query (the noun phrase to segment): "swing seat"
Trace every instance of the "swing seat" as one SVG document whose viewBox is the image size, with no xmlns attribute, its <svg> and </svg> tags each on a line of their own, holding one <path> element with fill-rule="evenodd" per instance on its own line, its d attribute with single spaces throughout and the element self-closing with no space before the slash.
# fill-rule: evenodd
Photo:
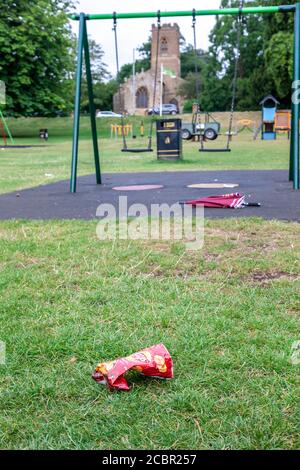
<svg viewBox="0 0 300 470">
<path fill-rule="evenodd" d="M 199 149 L 199 152 L 211 152 L 209 153 L 218 152 L 220 153 L 225 152 L 231 152 L 231 149 L 224 148 L 226 149 Z"/>
<path fill-rule="evenodd" d="M 135 153 L 140 153 L 153 152 L 153 149 L 146 148 L 144 149 L 139 149 L 135 148 L 135 149 L 124 148 L 123 147 L 122 152 Z"/>
</svg>

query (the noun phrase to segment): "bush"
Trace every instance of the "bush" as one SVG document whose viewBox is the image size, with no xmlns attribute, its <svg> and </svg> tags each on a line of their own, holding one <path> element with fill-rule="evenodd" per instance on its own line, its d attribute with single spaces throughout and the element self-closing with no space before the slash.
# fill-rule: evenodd
<svg viewBox="0 0 300 470">
<path fill-rule="evenodd" d="M 196 100 L 188 99 L 190 100 L 185 100 L 183 108 L 183 113 L 190 113 L 192 112 L 192 108 L 193 104 L 195 101 Z"/>
</svg>

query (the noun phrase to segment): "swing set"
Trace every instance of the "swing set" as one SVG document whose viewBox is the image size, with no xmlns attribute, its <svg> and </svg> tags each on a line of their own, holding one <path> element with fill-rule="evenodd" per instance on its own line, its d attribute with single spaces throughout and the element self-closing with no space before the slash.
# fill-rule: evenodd
<svg viewBox="0 0 300 470">
<path fill-rule="evenodd" d="M 96 183 L 101 185 L 101 175 L 94 98 L 87 30 L 87 21 L 98 20 L 112 20 L 115 37 L 117 68 L 119 72 L 117 32 L 116 28 L 117 20 L 128 19 L 157 18 L 159 35 L 161 17 L 193 17 L 194 22 L 197 16 L 212 16 L 225 15 L 238 16 L 240 25 L 242 15 L 271 14 L 281 13 L 283 14 L 294 13 L 294 63 L 292 92 L 293 96 L 298 96 L 300 85 L 300 2 L 292 5 L 244 7 L 203 10 L 173 11 L 100 14 L 87 14 L 83 13 L 71 15 L 71 19 L 79 22 L 79 28 L 77 58 L 76 85 L 73 132 L 72 159 L 70 185 L 70 191 L 75 194 L 77 185 L 77 175 L 80 119 L 80 107 L 83 61 L 83 50 L 85 60 L 87 83 L 88 87 L 89 107 L 94 154 Z M 300 189 L 299 178 L 299 131 L 300 103 L 297 97 L 292 103 L 292 115 L 289 168 L 289 180 L 293 182 L 293 188 L 296 190 Z M 229 125 L 227 146 L 225 150 L 229 151 L 235 101 L 235 88 L 237 79 L 239 52 L 237 52 L 235 63 L 232 103 Z M 151 120 L 148 145 L 145 149 L 128 149 L 126 135 L 123 139 L 123 152 L 152 152 L 152 137 L 154 121 Z M 157 70 L 153 81 L 157 82 Z M 240 39 L 240 33 L 238 33 L 238 46 Z M 196 93 L 199 97 L 199 88 Z M 156 68 L 158 61 L 156 57 Z M 154 88 L 156 91 L 156 82 Z"/>
<path fill-rule="evenodd" d="M 227 137 L 227 142 L 225 147 L 221 148 L 208 148 L 203 144 L 208 141 L 213 141 L 217 139 L 220 133 L 220 125 L 209 112 L 201 111 L 200 106 L 200 85 L 197 55 L 196 17 L 196 10 L 193 8 L 193 18 L 192 22 L 193 36 L 194 41 L 193 46 L 195 62 L 195 85 L 196 101 L 193 106 L 192 124 L 184 123 L 183 128 L 182 137 L 187 140 L 196 137 L 200 139 L 200 147 L 199 152 L 210 152 L 217 153 L 230 152 L 231 150 L 230 145 L 233 134 L 232 129 L 236 98 L 239 60 L 240 52 L 240 46 L 242 30 L 242 12 L 244 4 L 244 0 L 240 0 L 239 9 L 240 12 L 238 16 L 237 25 L 237 51 L 235 55 L 235 60 L 234 73 L 232 87 L 232 97 L 229 121 L 228 129 L 225 134 Z M 204 116 L 204 122 L 202 122 L 202 116 Z"/>
<path fill-rule="evenodd" d="M 124 116 L 125 111 L 124 108 L 121 112 L 121 125 L 123 144 L 122 152 L 137 153 L 153 152 L 152 144 L 153 132 L 155 117 L 155 113 L 152 113 L 150 128 L 147 147 L 143 148 L 128 148 L 126 137 L 125 128 L 126 126 Z M 153 98 L 153 104 L 152 108 L 154 108 L 156 103 L 156 93 L 158 78 L 158 69 L 159 47 L 161 24 L 160 15 L 160 11 L 158 11 L 157 15 L 157 43 L 155 65 L 154 83 Z M 118 79 L 120 75 L 119 58 L 118 47 L 117 24 L 117 15 L 115 11 L 113 14 L 113 26 L 115 45 L 115 49 L 117 72 Z M 122 100 L 121 93 L 121 84 L 120 82 L 118 88 L 118 92 L 119 106 L 121 107 Z"/>
</svg>

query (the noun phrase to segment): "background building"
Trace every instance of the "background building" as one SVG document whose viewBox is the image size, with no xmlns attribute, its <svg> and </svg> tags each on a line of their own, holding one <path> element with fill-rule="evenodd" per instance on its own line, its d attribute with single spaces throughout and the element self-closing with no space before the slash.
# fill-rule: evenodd
<svg viewBox="0 0 300 470">
<path fill-rule="evenodd" d="M 172 103 L 177 105 L 180 111 L 183 105 L 183 100 L 178 94 L 178 88 L 182 80 L 180 77 L 181 72 L 180 55 L 180 31 L 177 24 L 163 24 L 160 31 L 159 40 L 158 70 L 155 105 L 160 106 L 161 86 L 161 66 L 175 74 L 175 79 L 168 75 L 163 74 L 163 103 Z M 156 25 L 152 25 L 151 54 L 151 67 L 148 71 L 143 71 L 127 79 L 120 87 L 121 103 L 119 101 L 119 91 L 114 96 L 114 111 L 117 112 L 123 111 L 131 114 L 144 114 L 147 110 L 153 106 L 154 85 L 155 80 L 156 57 L 158 34 L 158 30 Z"/>
</svg>

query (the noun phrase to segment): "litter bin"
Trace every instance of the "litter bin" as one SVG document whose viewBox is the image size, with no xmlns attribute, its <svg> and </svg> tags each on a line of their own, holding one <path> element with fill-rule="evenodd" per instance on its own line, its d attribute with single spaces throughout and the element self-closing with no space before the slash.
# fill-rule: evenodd
<svg viewBox="0 0 300 470">
<path fill-rule="evenodd" d="M 49 136 L 48 133 L 48 129 L 40 129 L 39 131 L 39 135 L 40 139 L 43 139 L 47 141 Z"/>
<path fill-rule="evenodd" d="M 160 160 L 177 160 L 182 158 L 182 140 L 181 131 L 182 123 L 181 119 L 160 119 L 156 121 L 157 145 L 157 158 Z"/>
</svg>

